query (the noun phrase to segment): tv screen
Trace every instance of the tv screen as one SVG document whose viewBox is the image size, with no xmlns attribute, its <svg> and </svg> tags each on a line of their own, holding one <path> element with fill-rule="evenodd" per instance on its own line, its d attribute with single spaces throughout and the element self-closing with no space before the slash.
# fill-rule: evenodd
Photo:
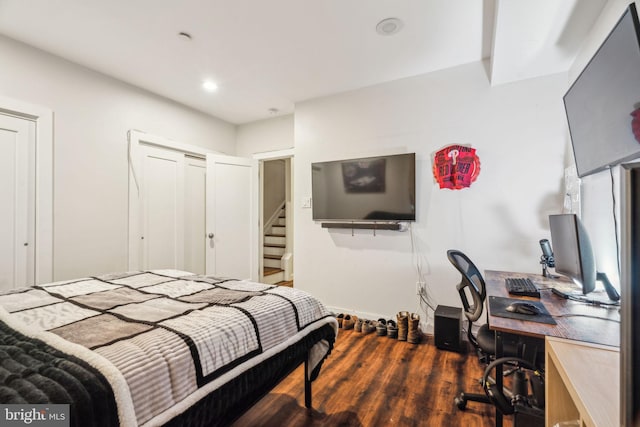
<svg viewBox="0 0 640 427">
<path fill-rule="evenodd" d="M 415 153 L 403 154 L 312 163 L 312 192 L 313 220 L 360 221 L 415 221 Z"/>
<path fill-rule="evenodd" d="M 638 36 L 640 27 L 635 6 L 632 2 L 628 8 L 585 68 L 564 96 L 564 102 L 578 175 L 582 177 L 634 158 L 640 156 L 640 143 L 633 137 L 631 113 L 640 106 L 640 46 Z"/>
</svg>

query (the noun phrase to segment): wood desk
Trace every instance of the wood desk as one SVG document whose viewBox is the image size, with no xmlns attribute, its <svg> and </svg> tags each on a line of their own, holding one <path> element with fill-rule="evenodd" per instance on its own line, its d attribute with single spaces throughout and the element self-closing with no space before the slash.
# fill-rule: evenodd
<svg viewBox="0 0 640 427">
<path fill-rule="evenodd" d="M 620 316 L 618 307 L 589 305 L 584 303 L 561 298 L 551 292 L 551 287 L 556 287 L 560 290 L 567 291 L 577 288 L 566 278 L 552 279 L 546 278 L 541 275 L 512 272 L 486 270 L 484 274 L 487 295 L 486 304 L 489 328 L 496 332 L 496 358 L 502 357 L 503 353 L 502 337 L 503 333 L 528 336 L 539 338 L 554 337 L 618 347 L 620 342 Z M 492 315 L 489 300 L 489 296 L 494 296 L 536 301 L 540 301 L 558 324 L 552 325 L 531 321 L 507 318 Z M 540 299 L 529 297 L 520 297 L 508 294 L 505 284 L 505 279 L 509 277 L 516 277 L 529 278 L 539 288 L 541 295 Z M 502 367 L 498 366 L 496 370 L 496 380 L 498 387 L 502 388 Z M 502 415 L 496 408 L 496 427 L 502 427 Z"/>
<path fill-rule="evenodd" d="M 620 427 L 620 356 L 618 348 L 565 340 L 547 336 L 546 343 L 545 385 L 546 393 L 545 425 L 552 426 L 561 421 L 578 420 L 581 426 L 592 427 Z"/>
<path fill-rule="evenodd" d="M 489 316 L 489 327 L 493 330 L 508 333 L 543 338 L 550 336 L 617 347 L 620 343 L 620 320 L 619 307 L 596 306 L 561 298 L 551 292 L 551 286 L 564 291 L 576 289 L 572 282 L 565 278 L 555 279 L 548 279 L 541 275 L 487 270 L 484 275 L 486 284 L 487 298 L 486 304 Z M 542 302 L 557 324 L 550 325 L 537 322 L 493 316 L 488 301 L 490 296 L 495 296 L 537 301 Z M 504 280 L 509 277 L 516 277 L 529 278 L 540 290 L 541 298 L 521 297 L 508 294 Z"/>
</svg>

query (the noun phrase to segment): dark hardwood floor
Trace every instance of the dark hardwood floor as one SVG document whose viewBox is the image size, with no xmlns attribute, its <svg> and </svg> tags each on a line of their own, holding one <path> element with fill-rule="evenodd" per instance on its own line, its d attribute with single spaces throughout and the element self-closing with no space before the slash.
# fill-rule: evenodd
<svg viewBox="0 0 640 427">
<path fill-rule="evenodd" d="M 458 410 L 452 401 L 459 391 L 482 393 L 478 380 L 482 375 L 482 369 L 474 353 L 462 354 L 440 350 L 435 347 L 432 336 L 426 336 L 422 343 L 416 345 L 370 334 L 364 335 L 351 330 L 347 331 L 341 329 L 333 352 L 325 362 L 319 377 L 313 384 L 313 410 L 309 411 L 304 407 L 303 367 L 300 367 L 233 424 L 234 427 L 255 426 L 295 426 L 432 426 L 445 427 L 449 426 L 488 427 L 494 425 L 494 407 L 487 405 L 470 402 L 465 411 Z M 510 426 L 510 420 L 505 419 L 505 426 Z"/>
</svg>

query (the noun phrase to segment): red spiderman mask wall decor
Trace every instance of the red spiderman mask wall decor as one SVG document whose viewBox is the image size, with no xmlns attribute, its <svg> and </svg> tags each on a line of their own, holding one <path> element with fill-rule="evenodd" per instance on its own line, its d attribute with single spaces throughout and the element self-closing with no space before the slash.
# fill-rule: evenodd
<svg viewBox="0 0 640 427">
<path fill-rule="evenodd" d="M 450 145 L 436 152 L 433 159 L 433 174 L 441 189 L 446 188 L 454 190 L 468 187 L 476 180 L 480 170 L 480 162 L 475 149 L 468 146 L 456 145 Z"/>
</svg>

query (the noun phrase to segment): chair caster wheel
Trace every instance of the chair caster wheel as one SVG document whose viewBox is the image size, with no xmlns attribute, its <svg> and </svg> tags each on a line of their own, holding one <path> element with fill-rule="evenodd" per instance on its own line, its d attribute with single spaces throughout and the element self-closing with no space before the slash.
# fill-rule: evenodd
<svg viewBox="0 0 640 427">
<path fill-rule="evenodd" d="M 464 397 L 464 396 L 461 395 L 454 398 L 454 402 L 456 406 L 459 410 L 465 410 L 467 401 Z"/>
</svg>

